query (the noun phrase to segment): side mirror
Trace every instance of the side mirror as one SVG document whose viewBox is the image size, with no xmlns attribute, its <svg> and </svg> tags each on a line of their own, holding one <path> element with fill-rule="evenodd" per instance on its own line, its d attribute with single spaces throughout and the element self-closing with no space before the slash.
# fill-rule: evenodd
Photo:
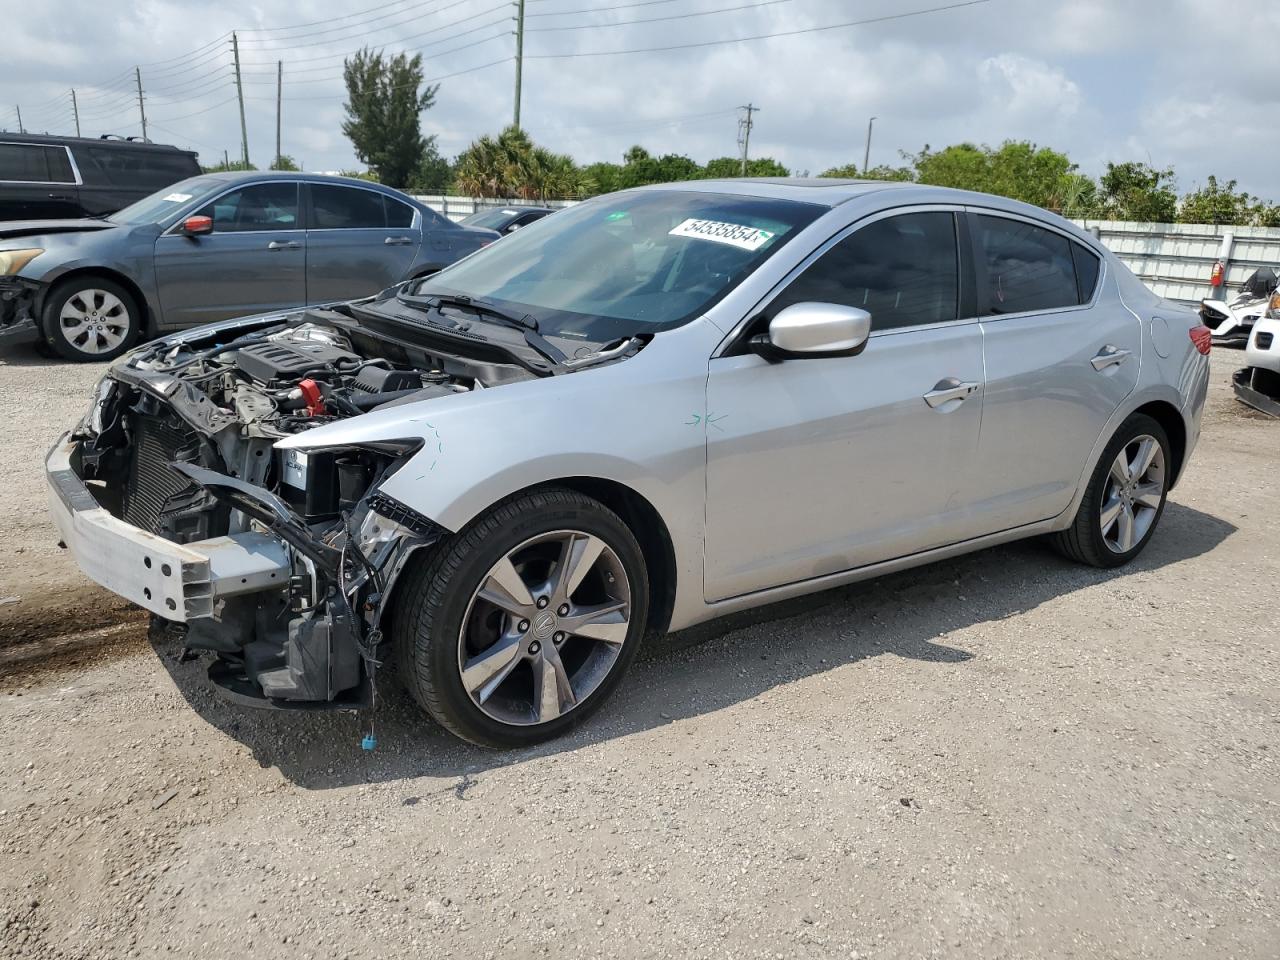
<svg viewBox="0 0 1280 960">
<path fill-rule="evenodd" d="M 198 215 L 188 217 L 183 221 L 181 229 L 182 233 L 188 236 L 196 236 L 209 234 L 213 232 L 213 219 L 207 216 Z"/>
<path fill-rule="evenodd" d="M 859 308 L 829 303 L 803 302 L 786 307 L 770 320 L 768 333 L 752 336 L 748 345 L 752 352 L 771 362 L 792 359 L 855 356 L 865 348 L 871 329 L 871 313 Z"/>
</svg>

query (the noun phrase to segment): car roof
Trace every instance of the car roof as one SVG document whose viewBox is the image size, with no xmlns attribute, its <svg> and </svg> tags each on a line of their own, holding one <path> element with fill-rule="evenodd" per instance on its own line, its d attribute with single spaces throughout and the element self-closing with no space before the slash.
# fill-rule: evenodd
<svg viewBox="0 0 1280 960">
<path fill-rule="evenodd" d="M 361 187 L 394 195 L 398 198 L 417 203 L 412 197 L 403 192 L 376 182 L 359 178 L 307 173 L 292 171 L 220 171 L 199 174 L 202 179 L 210 179 L 229 184 L 244 182 L 257 182 L 269 179 L 283 179 L 322 184 L 340 184 Z"/>
<path fill-rule="evenodd" d="M 84 137 L 4 132 L 0 132 L 0 142 L 53 146 L 78 146 L 117 149 L 133 149 L 172 152 L 195 155 L 193 151 L 185 150 L 174 145 L 117 137 Z"/>
<path fill-rule="evenodd" d="M 636 188 L 640 190 L 672 190 L 713 193 L 810 203 L 833 208 L 845 203 L 877 194 L 892 194 L 893 205 L 908 205 L 934 203 L 983 207 L 1016 214 L 1049 223 L 1082 239 L 1099 251 L 1106 249 L 1093 236 L 1052 211 L 1020 201 L 995 195 L 913 182 L 823 178 L 774 177 L 770 178 L 739 178 L 685 181 Z"/>
</svg>

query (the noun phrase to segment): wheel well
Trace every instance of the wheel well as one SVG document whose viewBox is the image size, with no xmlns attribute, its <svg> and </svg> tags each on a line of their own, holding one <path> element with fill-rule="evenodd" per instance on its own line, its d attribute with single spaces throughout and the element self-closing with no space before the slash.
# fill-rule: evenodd
<svg viewBox="0 0 1280 960">
<path fill-rule="evenodd" d="M 657 510 L 642 496 L 621 483 L 592 477 L 573 477 L 561 479 L 537 486 L 559 486 L 571 489 L 597 500 L 619 515 L 635 536 L 643 553 L 650 582 L 650 606 L 648 631 L 653 636 L 667 633 L 674 607 L 676 583 L 676 561 L 668 529 Z"/>
<path fill-rule="evenodd" d="M 73 270 L 59 277 L 49 289 L 45 299 L 45 303 L 53 291 L 72 281 L 86 277 L 98 277 L 109 280 L 120 285 L 132 296 L 141 314 L 141 332 L 155 333 L 156 329 L 147 299 L 135 281 L 125 275 L 109 268 L 87 267 Z M 43 325 L 43 312 L 44 302 L 41 306 L 41 322 Z"/>
<path fill-rule="evenodd" d="M 1170 487 L 1177 483 L 1182 469 L 1186 450 L 1186 426 L 1180 413 L 1174 405 L 1165 401 L 1152 401 L 1136 409 L 1133 413 L 1144 414 L 1159 422 L 1169 439 L 1173 463 Z"/>
</svg>

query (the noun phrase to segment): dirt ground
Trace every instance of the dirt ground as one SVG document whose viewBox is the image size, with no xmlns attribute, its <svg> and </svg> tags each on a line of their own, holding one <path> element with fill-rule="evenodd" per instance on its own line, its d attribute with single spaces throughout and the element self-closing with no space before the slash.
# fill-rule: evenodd
<svg viewBox="0 0 1280 960">
<path fill-rule="evenodd" d="M 1075 567 L 1034 542 L 1009 546 L 768 609 L 649 648 L 611 703 L 573 737 L 535 749 L 495 754 L 455 742 L 391 690 L 377 714 L 378 749 L 362 752 L 363 721 L 349 715 L 256 714 L 225 705 L 207 690 L 203 666 L 128 623 L 96 645 L 0 676 L 0 727 L 9 746 L 0 760 L 0 957 L 667 957 L 1280 958 L 1280 671 L 1275 608 L 1280 552 L 1275 496 L 1280 427 L 1234 402 L 1226 385 L 1240 354 L 1218 353 L 1205 435 L 1148 551 L 1119 573 Z M 12 499 L 38 468 L 11 460 L 13 419 L 4 426 L 4 591 L 29 590 L 10 568 L 16 531 L 46 532 L 39 507 L 13 525 Z M 75 416 L 93 373 L 12 366 L 0 371 L 0 390 L 46 409 L 45 384 L 66 378 L 65 414 Z M 85 586 L 48 558 L 48 584 L 89 596 Z M 53 438 L 34 430 L 26 456 Z M 55 558 L 43 545 L 22 557 Z"/>
</svg>

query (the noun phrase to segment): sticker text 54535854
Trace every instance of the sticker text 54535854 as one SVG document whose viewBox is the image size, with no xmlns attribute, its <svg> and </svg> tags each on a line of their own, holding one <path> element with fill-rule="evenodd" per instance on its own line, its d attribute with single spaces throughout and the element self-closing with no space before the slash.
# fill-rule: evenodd
<svg viewBox="0 0 1280 960">
<path fill-rule="evenodd" d="M 774 232 L 750 226 L 704 219 L 689 218 L 669 231 L 669 235 L 699 239 L 731 245 L 749 251 L 756 250 L 773 237 Z"/>
</svg>

